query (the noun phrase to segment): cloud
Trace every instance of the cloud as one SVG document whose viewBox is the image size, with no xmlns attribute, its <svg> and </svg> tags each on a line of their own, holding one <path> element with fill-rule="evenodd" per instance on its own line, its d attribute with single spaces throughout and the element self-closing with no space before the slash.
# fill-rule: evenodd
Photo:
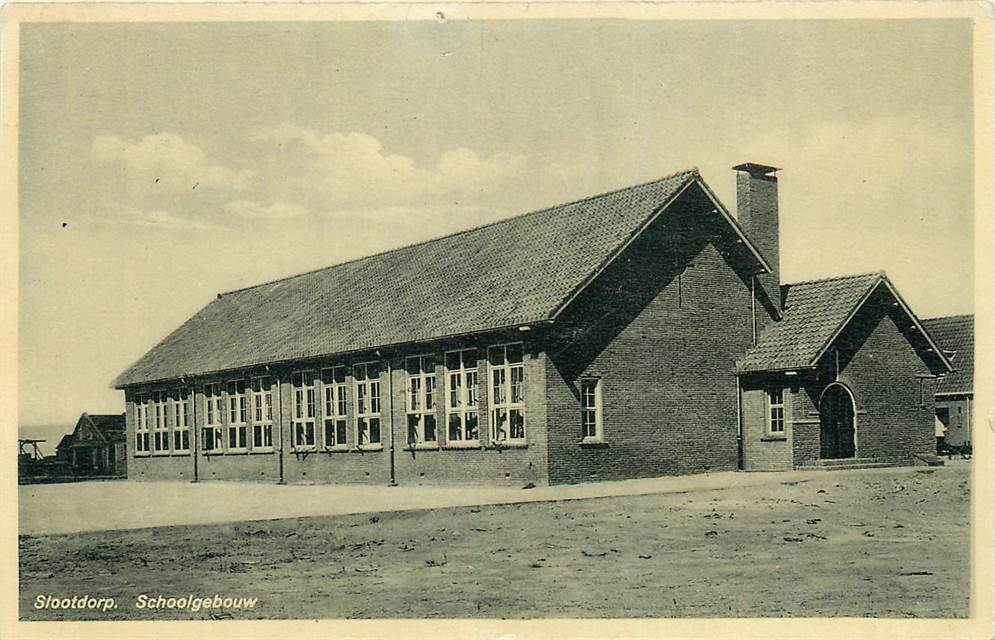
<svg viewBox="0 0 995 640">
<path fill-rule="evenodd" d="M 275 202 L 268 205 L 262 205 L 256 202 L 247 200 L 237 200 L 223 204 L 223 209 L 229 213 L 249 218 L 264 219 L 284 219 L 302 216 L 308 213 L 307 209 L 295 204 L 280 202 Z"/>
<path fill-rule="evenodd" d="M 160 209 L 141 209 L 115 203 L 110 205 L 100 214 L 84 216 L 83 219 L 98 226 L 112 227 L 129 226 L 160 229 L 165 230 L 208 230 L 217 228 L 217 226 L 203 220 L 198 220 L 175 214 L 169 211 Z"/>
<path fill-rule="evenodd" d="M 153 193 L 169 193 L 184 192 L 199 188 L 245 189 L 251 185 L 255 174 L 251 171 L 233 169 L 208 159 L 201 148 L 184 140 L 181 136 L 171 133 L 160 133 L 146 136 L 139 140 L 133 141 L 114 136 L 96 136 L 91 146 L 92 155 L 98 164 L 123 172 L 123 181 L 130 196 L 140 198 Z"/>
<path fill-rule="evenodd" d="M 323 133 L 289 124 L 282 125 L 257 129 L 250 135 L 253 141 L 279 146 L 284 157 L 300 155 L 307 173 L 299 177 L 312 189 L 319 191 L 327 204 L 338 206 L 372 206 L 410 205 L 415 201 L 478 197 L 521 178 L 525 174 L 526 160 L 522 155 L 498 154 L 486 159 L 471 149 L 460 147 L 444 151 L 434 163 L 422 167 L 410 157 L 387 152 L 377 137 L 361 132 L 339 132 Z"/>
</svg>

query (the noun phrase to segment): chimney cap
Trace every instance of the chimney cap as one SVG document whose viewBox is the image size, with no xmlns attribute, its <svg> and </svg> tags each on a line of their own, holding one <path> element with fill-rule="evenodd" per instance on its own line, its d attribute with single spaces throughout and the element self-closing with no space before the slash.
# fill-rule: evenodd
<svg viewBox="0 0 995 640">
<path fill-rule="evenodd" d="M 744 171 L 749 173 L 754 177 L 762 177 L 780 170 L 780 168 L 751 162 L 747 162 L 734 166 L 733 169 L 737 171 Z"/>
</svg>

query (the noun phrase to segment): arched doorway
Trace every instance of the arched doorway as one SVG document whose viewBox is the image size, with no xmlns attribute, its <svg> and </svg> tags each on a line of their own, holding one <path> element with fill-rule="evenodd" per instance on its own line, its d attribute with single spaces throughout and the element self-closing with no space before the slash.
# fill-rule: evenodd
<svg viewBox="0 0 995 640">
<path fill-rule="evenodd" d="M 822 459 L 837 459 L 854 457 L 856 448 L 855 439 L 855 402 L 851 392 L 846 386 L 838 383 L 833 383 L 824 390 L 819 403 L 819 407 L 821 431 L 821 449 L 820 453 Z"/>
</svg>

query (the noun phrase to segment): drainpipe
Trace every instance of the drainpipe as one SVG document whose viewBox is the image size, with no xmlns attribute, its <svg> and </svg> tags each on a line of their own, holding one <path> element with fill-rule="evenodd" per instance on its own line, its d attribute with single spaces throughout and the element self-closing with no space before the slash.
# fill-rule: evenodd
<svg viewBox="0 0 995 640">
<path fill-rule="evenodd" d="M 738 374 L 736 376 L 736 396 L 737 440 L 737 470 L 744 470 L 743 429 L 741 378 Z"/>
<path fill-rule="evenodd" d="M 757 325 L 756 302 L 756 274 L 751 277 L 751 309 L 752 331 L 752 339 L 753 345 L 757 345 Z"/>
<path fill-rule="evenodd" d="M 389 400 L 388 422 L 389 438 L 389 455 L 390 473 L 389 486 L 397 486 L 395 471 L 395 442 L 393 422 L 394 404 L 394 398 L 392 388 L 392 368 L 389 358 L 387 362 L 388 384 L 387 396 Z"/>
<path fill-rule="evenodd" d="M 282 398 L 282 385 L 280 377 L 276 375 L 275 379 L 277 388 L 277 392 L 279 417 L 279 453 L 278 457 L 279 467 L 279 477 L 278 484 L 286 484 L 284 474 L 284 416 Z"/>
</svg>

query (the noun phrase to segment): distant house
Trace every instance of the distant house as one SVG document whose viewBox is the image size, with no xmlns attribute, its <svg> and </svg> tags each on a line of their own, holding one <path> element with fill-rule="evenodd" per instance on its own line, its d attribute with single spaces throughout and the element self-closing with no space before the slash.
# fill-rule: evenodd
<svg viewBox="0 0 995 640">
<path fill-rule="evenodd" d="M 91 415 L 84 412 L 80 417 L 73 432 L 62 439 L 57 447 L 57 458 L 67 463 L 69 472 L 74 475 L 81 475 L 127 477 L 126 423 L 124 414 L 106 415 Z"/>
<path fill-rule="evenodd" d="M 936 418 L 945 444 L 960 447 L 971 444 L 973 427 L 974 315 L 957 315 L 927 319 L 922 322 L 949 357 L 955 370 L 941 379 L 938 385 L 936 395 Z"/>
<path fill-rule="evenodd" d="M 126 393 L 129 476 L 134 479 L 234 479 L 287 482 L 491 484 L 551 484 L 732 469 L 773 470 L 827 462 L 905 464 L 934 451 L 933 412 L 935 378 L 952 370 L 950 363 L 883 272 L 782 285 L 779 276 L 778 181 L 773 166 L 737 165 L 738 216 L 729 212 L 695 169 L 509 219 L 479 228 L 224 294 L 211 302 L 120 375 L 113 384 Z"/>
</svg>

